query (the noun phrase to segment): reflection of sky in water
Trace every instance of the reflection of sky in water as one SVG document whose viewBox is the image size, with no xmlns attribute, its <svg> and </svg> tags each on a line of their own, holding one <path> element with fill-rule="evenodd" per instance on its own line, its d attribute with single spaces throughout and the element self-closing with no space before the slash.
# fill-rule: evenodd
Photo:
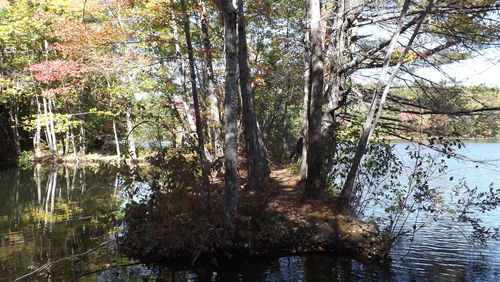
<svg viewBox="0 0 500 282">
<path fill-rule="evenodd" d="M 454 183 L 458 183 L 458 180 L 464 178 L 472 186 L 478 186 L 479 188 L 488 187 L 489 184 L 493 182 L 498 186 L 500 183 L 500 143 L 465 143 L 465 146 L 455 152 L 469 159 L 479 162 L 465 161 L 467 160 L 446 159 L 446 163 L 448 167 L 447 173 L 436 179 L 435 184 L 446 186 Z M 405 148 L 409 144 L 402 143 L 398 143 L 395 148 L 399 156 L 404 160 L 405 164 L 411 162 L 405 152 Z M 450 177 L 454 178 L 453 182 L 448 181 Z M 425 152 L 430 152 L 430 150 L 425 150 Z"/>
<path fill-rule="evenodd" d="M 392 253 L 393 259 L 393 270 L 397 276 L 408 274 L 404 279 L 423 278 L 430 279 L 477 280 L 494 281 L 500 274 L 500 242 L 489 242 L 489 246 L 478 246 L 474 247 L 469 244 L 464 236 L 470 234 L 471 228 L 469 224 L 454 224 L 450 221 L 446 221 L 437 223 L 428 218 L 420 217 L 419 222 L 428 224 L 429 227 L 424 228 L 417 233 L 412 243 L 409 237 L 404 240 L 401 245 L 396 247 Z M 499 187 L 500 181 L 500 143 L 466 143 L 464 148 L 457 150 L 458 153 L 477 161 L 488 161 L 488 163 L 480 163 L 451 159 L 447 159 L 446 162 L 449 168 L 447 173 L 431 181 L 432 185 L 440 186 L 449 191 L 452 186 L 458 184 L 460 179 L 464 179 L 470 187 L 477 187 L 481 191 L 487 190 L 492 181 L 495 187 Z M 485 227 L 498 228 L 500 223 L 500 208 L 480 216 Z M 396 145 L 396 150 L 406 164 L 410 160 L 403 149 L 409 144 L 401 143 Z M 443 224 L 452 225 L 451 229 Z M 411 244 L 411 250 L 408 254 L 408 248 Z M 452 176 L 454 181 L 449 181 Z"/>
<path fill-rule="evenodd" d="M 127 204 L 131 202 L 132 201 L 140 203 L 140 202 L 144 202 L 148 199 L 149 199 L 152 193 L 150 186 L 147 182 L 133 182 L 130 187 L 127 187 L 125 191 L 125 189 L 121 191 L 121 196 L 124 200 L 122 201 L 120 205 L 120 209 L 123 210 Z M 120 183 L 120 186 L 123 187 L 124 183 Z M 130 191 L 133 191 L 132 196 Z"/>
<path fill-rule="evenodd" d="M 114 216 L 113 212 L 117 210 L 120 197 L 116 186 L 117 174 L 106 167 L 80 167 L 56 165 L 52 167 L 35 166 L 30 169 L 11 168 L 0 171 L 0 241 L 0 281 L 10 281 L 37 268 L 48 261 L 52 261 L 83 252 L 112 237 L 108 232 L 112 224 Z M 89 262 L 87 258 L 51 266 L 52 279 L 59 281 L 66 280 L 82 273 L 89 269 Z M 100 265 L 107 256 L 95 259 L 96 267 Z"/>
</svg>

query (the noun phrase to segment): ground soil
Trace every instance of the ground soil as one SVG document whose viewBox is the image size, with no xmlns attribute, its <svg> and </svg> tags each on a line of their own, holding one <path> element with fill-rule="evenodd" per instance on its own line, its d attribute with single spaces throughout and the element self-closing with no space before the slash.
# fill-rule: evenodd
<svg viewBox="0 0 500 282">
<path fill-rule="evenodd" d="M 348 255 L 365 260 L 379 260 L 385 258 L 383 239 L 374 225 L 363 222 L 354 216 L 339 213 L 335 208 L 335 197 L 330 193 L 325 192 L 317 199 L 304 198 L 304 185 L 297 176 L 287 168 L 273 168 L 269 180 L 256 190 L 245 189 L 246 170 L 240 166 L 240 178 L 239 202 L 235 233 L 229 236 L 225 233 L 223 209 L 223 194 L 224 184 L 223 179 L 216 179 L 211 182 L 212 216 L 209 221 L 201 215 L 199 205 L 202 199 L 186 195 L 173 200 L 167 196 L 162 200 L 163 196 L 155 197 L 155 204 L 142 205 L 135 210 L 129 211 L 126 217 L 129 235 L 124 237 L 121 244 L 129 255 L 145 261 L 184 261 L 188 262 L 217 257 L 268 256 L 302 254 L 317 252 Z M 176 210 L 173 214 L 167 214 L 165 210 Z M 190 201 L 192 204 L 179 203 Z"/>
</svg>

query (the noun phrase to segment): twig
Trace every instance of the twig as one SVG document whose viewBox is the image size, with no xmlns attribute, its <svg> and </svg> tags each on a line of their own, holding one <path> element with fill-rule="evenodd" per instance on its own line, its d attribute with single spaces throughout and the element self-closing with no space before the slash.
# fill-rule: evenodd
<svg viewBox="0 0 500 282">
<path fill-rule="evenodd" d="M 102 243 L 97 246 L 82 253 L 59 259 L 53 262 L 48 262 L 35 270 L 29 273 L 15 279 L 13 282 L 19 281 L 34 274 L 43 270 L 49 268 L 54 265 L 64 261 L 69 260 L 83 256 L 88 254 L 106 245 L 115 240 L 116 239 L 112 239 Z"/>
</svg>

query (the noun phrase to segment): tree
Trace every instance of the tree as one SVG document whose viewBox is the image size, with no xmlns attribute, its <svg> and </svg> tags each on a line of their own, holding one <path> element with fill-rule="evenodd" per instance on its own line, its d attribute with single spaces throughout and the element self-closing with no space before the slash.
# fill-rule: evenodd
<svg viewBox="0 0 500 282">
<path fill-rule="evenodd" d="M 223 156 L 221 136 L 222 136 L 221 131 L 220 115 L 218 105 L 218 99 L 216 95 L 216 89 L 217 83 L 216 83 L 213 65 L 213 51 L 208 29 L 209 29 L 209 24 L 206 4 L 206 0 L 201 0 L 201 38 L 202 40 L 205 63 L 205 69 L 208 83 L 207 87 L 210 116 L 210 128 L 212 132 L 212 144 L 214 148 L 214 154 L 217 159 Z"/>
<path fill-rule="evenodd" d="M 433 1 L 429 1 L 425 12 L 421 14 L 412 34 L 402 54 L 393 69 L 389 76 L 389 66 L 393 58 L 397 43 L 403 27 L 403 21 L 407 13 L 409 7 L 410 1 L 405 1 L 402 8 L 400 19 L 389 44 L 389 46 L 377 85 L 375 89 L 369 112 L 365 121 L 355 154 L 351 166 L 340 195 L 340 202 L 347 205 L 351 200 L 355 177 L 362 157 L 366 149 L 369 140 L 379 120 L 385 104 L 386 98 L 398 70 L 401 66 L 409 51 L 415 39 L 426 16 L 430 11 L 433 5 Z"/>
<path fill-rule="evenodd" d="M 258 189 L 261 184 L 267 179 L 270 173 L 267 157 L 267 153 L 258 126 L 254 108 L 253 91 L 251 84 L 251 76 L 250 69 L 248 65 L 248 50 L 246 38 L 244 11 L 242 0 L 238 0 L 238 52 L 239 74 L 239 83 L 242 100 L 242 118 L 243 122 L 246 146 L 246 157 L 248 172 L 248 184 L 251 189 Z"/>
<path fill-rule="evenodd" d="M 224 153 L 225 163 L 224 210 L 225 216 L 228 224 L 229 232 L 234 231 L 235 225 L 235 215 L 237 210 L 238 198 L 238 190 L 237 151 L 238 146 L 237 142 L 238 136 L 237 126 L 238 104 L 238 47 L 237 24 L 237 8 L 231 0 L 223 0 L 215 2 L 222 13 L 224 22 L 225 69 L 225 88 L 224 111 L 224 128 L 225 136 Z"/>
<path fill-rule="evenodd" d="M 185 0 L 180 1 L 182 9 L 184 25 L 184 29 L 188 54 L 190 74 L 191 88 L 193 99 L 195 112 L 196 124 L 196 129 L 198 141 L 198 152 L 200 159 L 200 165 L 202 173 L 202 188 L 205 194 L 205 203 L 207 215 L 211 214 L 210 213 L 210 193 L 207 162 L 206 159 L 204 141 L 200 110 L 198 96 L 196 81 L 196 75 L 195 71 L 194 62 L 193 49 L 191 39 L 189 19 L 187 13 Z"/>
<path fill-rule="evenodd" d="M 491 30 L 491 21 L 487 20 L 490 12 L 499 8 L 491 1 L 473 4 L 456 1 L 435 4 L 432 2 L 424 4 L 404 2 L 386 3 L 377 6 L 371 1 L 339 1 L 336 6 L 328 1 L 321 11 L 316 9 L 317 18 L 323 19 L 324 33 L 319 32 L 326 45 L 320 52 L 314 50 L 314 34 L 318 34 L 313 15 L 309 33 L 311 37 L 311 62 L 321 54 L 327 58 L 325 70 L 328 79 L 322 92 L 325 99 L 316 106 L 311 98 L 315 97 L 311 87 L 307 88 L 305 101 L 307 106 L 308 118 L 304 128 L 308 133 L 304 137 L 304 146 L 307 154 L 303 154 L 303 165 L 307 163 L 307 187 L 310 195 L 317 194 L 309 192 L 324 189 L 327 183 L 338 174 L 331 170 L 333 160 L 337 152 L 336 136 L 345 121 L 351 122 L 364 114 L 365 93 L 373 91 L 372 95 L 367 95 L 371 101 L 363 129 L 360 136 L 357 153 L 353 156 L 351 170 L 345 180 L 341 201 L 345 206 L 351 199 L 353 183 L 368 141 L 376 128 L 379 119 L 388 119 L 381 114 L 386 107 L 385 101 L 394 83 L 398 79 L 406 83 L 412 83 L 404 79 L 397 73 L 400 69 L 414 77 L 411 66 L 426 65 L 437 67 L 444 62 L 439 56 L 461 58 L 459 45 L 465 41 L 477 45 L 495 41 L 498 37 Z M 369 69 L 377 69 L 377 80 L 373 89 L 366 85 L 357 84 L 352 78 L 357 75 L 363 75 Z M 389 39 L 382 38 L 383 31 L 376 40 L 368 39 L 374 35 L 366 34 L 365 29 L 370 26 L 381 26 L 395 30 Z M 310 85 L 320 82 L 310 69 Z M 391 101 L 395 103 L 402 102 L 403 98 L 392 96 Z M 320 153 L 316 159 L 313 148 L 319 148 Z M 322 116 L 312 115 L 318 107 Z M 428 38 L 433 38 L 435 44 L 430 44 Z M 310 4 L 310 13 L 315 13 Z"/>
<path fill-rule="evenodd" d="M 322 173 L 321 162 L 317 161 L 322 153 L 321 136 L 321 117 L 323 101 L 323 79 L 324 73 L 323 50 L 323 42 L 321 18 L 321 5 L 319 0 L 310 0 L 309 5 L 310 17 L 311 21 L 310 26 L 311 55 L 309 84 L 308 88 L 307 127 L 306 137 L 305 141 L 307 145 L 307 170 L 306 188 L 305 192 L 308 196 L 317 197 L 325 185 L 325 179 Z"/>
</svg>

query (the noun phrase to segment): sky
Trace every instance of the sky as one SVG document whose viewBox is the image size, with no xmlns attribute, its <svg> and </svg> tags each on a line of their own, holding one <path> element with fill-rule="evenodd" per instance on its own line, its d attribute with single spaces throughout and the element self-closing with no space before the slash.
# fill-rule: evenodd
<svg viewBox="0 0 500 282">
<path fill-rule="evenodd" d="M 445 81 L 450 82 L 454 81 L 461 85 L 483 85 L 491 87 L 500 87 L 500 47 L 491 47 L 493 48 L 484 49 L 471 54 L 471 58 L 457 62 L 440 66 L 441 71 L 431 67 L 423 67 L 415 70 L 414 74 L 425 78 L 435 82 Z M 391 37 L 393 33 L 392 29 L 387 29 L 378 25 L 368 25 L 358 29 L 358 34 L 363 35 L 368 35 L 370 40 L 379 41 L 385 40 Z M 362 83 L 367 82 L 373 82 L 373 78 L 378 79 L 379 70 L 364 70 L 358 73 L 359 76 L 354 78 L 354 80 Z M 409 39 L 407 34 L 400 37 L 398 40 L 400 44 L 399 48 L 403 47 Z M 500 21 L 499 15 L 491 15 L 492 20 L 496 21 Z M 410 75 L 402 75 L 403 78 L 410 79 Z M 431 48 L 434 43 L 432 40 L 428 42 Z"/>
<path fill-rule="evenodd" d="M 474 57 L 466 60 L 442 66 L 443 71 L 461 85 L 477 85 L 482 84 L 486 86 L 496 87 L 500 87 L 500 49 L 487 49 L 482 51 Z M 437 70 L 432 68 L 423 68 L 416 71 L 417 75 L 422 76 L 436 82 L 443 80 L 447 80 L 446 76 Z"/>
</svg>

